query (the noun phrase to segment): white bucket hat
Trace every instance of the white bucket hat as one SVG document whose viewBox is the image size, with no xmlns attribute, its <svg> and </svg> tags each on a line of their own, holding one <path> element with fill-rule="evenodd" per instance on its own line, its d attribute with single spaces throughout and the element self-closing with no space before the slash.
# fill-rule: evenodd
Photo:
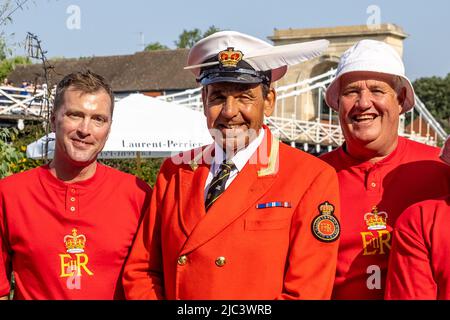
<svg viewBox="0 0 450 320">
<path fill-rule="evenodd" d="M 373 72 L 391 75 L 398 76 L 402 79 L 403 85 L 406 89 L 406 96 L 402 106 L 402 113 L 404 113 L 412 108 L 415 103 L 415 97 L 414 90 L 409 79 L 405 75 L 405 70 L 404 65 L 400 57 L 394 48 L 382 41 L 370 40 L 366 39 L 360 41 L 344 52 L 340 59 L 335 78 L 328 87 L 326 93 L 326 102 L 328 106 L 337 111 L 340 86 L 340 77 L 344 74 L 352 72 Z"/>
</svg>

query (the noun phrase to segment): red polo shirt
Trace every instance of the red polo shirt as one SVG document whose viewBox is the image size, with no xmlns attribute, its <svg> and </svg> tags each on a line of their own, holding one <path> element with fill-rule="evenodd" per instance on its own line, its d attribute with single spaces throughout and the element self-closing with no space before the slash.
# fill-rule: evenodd
<svg viewBox="0 0 450 320">
<path fill-rule="evenodd" d="M 80 182 L 69 184 L 57 179 L 51 173 L 47 165 L 5 178 L 0 181 L 0 244 L 1 248 L 0 263 L 0 296 L 8 295 L 10 289 L 9 278 L 12 269 L 15 279 L 15 299 L 104 299 L 123 298 L 123 291 L 120 279 L 123 265 L 135 234 L 141 214 L 147 209 L 151 188 L 144 182 L 133 176 L 97 163 L 96 173 L 92 178 Z"/>
<path fill-rule="evenodd" d="M 370 162 L 361 162 L 349 156 L 342 147 L 320 157 L 335 168 L 339 179 L 341 202 L 341 232 L 336 277 L 332 299 L 383 299 L 388 260 L 391 246 L 392 228 L 399 214 L 412 204 L 424 200 L 447 195 L 450 189 L 450 171 L 447 166 L 438 159 L 440 149 L 399 137 L 398 146 L 392 153 L 382 160 L 374 164 Z"/>
<path fill-rule="evenodd" d="M 450 300 L 450 239 L 449 235 L 450 227 L 450 196 L 439 200 L 429 200 L 414 205 L 406 210 L 397 221 L 395 228 L 386 286 L 386 299 L 417 299 L 424 300 L 431 299 Z"/>
</svg>

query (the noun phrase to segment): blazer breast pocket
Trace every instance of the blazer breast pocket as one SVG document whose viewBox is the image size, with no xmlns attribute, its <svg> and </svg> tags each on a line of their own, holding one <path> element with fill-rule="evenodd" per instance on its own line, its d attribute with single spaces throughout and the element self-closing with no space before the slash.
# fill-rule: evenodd
<svg viewBox="0 0 450 320">
<path fill-rule="evenodd" d="M 288 229 L 289 228 L 291 223 L 291 219 L 289 218 L 285 218 L 283 219 L 246 219 L 244 229 L 249 231 L 253 231 L 276 230 Z"/>
</svg>

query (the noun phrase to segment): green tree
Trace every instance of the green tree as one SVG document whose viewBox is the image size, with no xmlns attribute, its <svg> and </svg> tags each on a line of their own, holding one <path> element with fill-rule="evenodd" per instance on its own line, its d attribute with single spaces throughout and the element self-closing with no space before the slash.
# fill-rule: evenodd
<svg viewBox="0 0 450 320">
<path fill-rule="evenodd" d="M 30 64 L 31 62 L 29 58 L 21 56 L 18 56 L 7 59 L 0 60 L 0 81 L 7 77 L 9 73 L 13 71 L 17 65 L 24 64 Z"/>
<path fill-rule="evenodd" d="M 99 159 L 99 161 L 107 165 L 124 172 L 132 174 L 142 179 L 147 182 L 151 186 L 153 186 L 156 180 L 156 177 L 159 171 L 159 169 L 164 159 L 162 158 L 146 158 L 139 161 L 135 159 Z"/>
<path fill-rule="evenodd" d="M 0 61 L 5 60 L 7 56 L 7 51 L 6 44 L 4 40 L 5 39 L 0 38 Z"/>
<path fill-rule="evenodd" d="M 430 77 L 419 78 L 413 82 L 413 86 L 417 95 L 427 107 L 431 113 L 441 124 L 447 132 L 450 132 L 450 73 L 448 73 L 446 77 L 443 78 L 434 76 Z"/>
<path fill-rule="evenodd" d="M 179 36 L 179 40 L 174 42 L 178 49 L 179 48 L 190 48 L 198 41 L 202 38 L 202 35 L 200 29 L 196 28 L 192 30 L 188 30 L 184 29 L 182 33 Z"/>
<path fill-rule="evenodd" d="M 170 49 L 165 45 L 164 45 L 159 42 L 152 42 L 145 47 L 144 51 L 150 51 L 161 50 L 165 50 Z"/>
<path fill-rule="evenodd" d="M 188 30 L 184 29 L 182 33 L 179 36 L 179 40 L 174 42 L 178 49 L 179 48 L 190 48 L 197 42 L 203 38 L 204 38 L 216 32 L 220 31 L 221 30 L 213 25 L 212 25 L 202 34 L 201 30 L 197 28 L 196 28 L 192 30 Z"/>
<path fill-rule="evenodd" d="M 216 27 L 213 25 L 211 26 L 204 32 L 203 37 L 204 38 L 217 32 L 221 31 L 221 29 Z"/>
<path fill-rule="evenodd" d="M 23 157 L 22 153 L 12 146 L 11 140 L 17 132 L 16 128 L 11 131 L 7 128 L 0 128 L 0 178 L 8 176 L 14 173 L 15 168 Z"/>
</svg>

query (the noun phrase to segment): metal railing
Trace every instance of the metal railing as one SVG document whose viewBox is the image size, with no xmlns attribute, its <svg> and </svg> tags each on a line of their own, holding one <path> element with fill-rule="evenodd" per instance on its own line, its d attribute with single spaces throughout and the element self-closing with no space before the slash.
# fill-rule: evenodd
<svg viewBox="0 0 450 320">
<path fill-rule="evenodd" d="M 338 114 L 323 103 L 325 90 L 334 78 L 336 70 L 334 69 L 322 74 L 301 81 L 276 88 L 277 94 L 277 101 L 273 116 L 266 118 L 265 122 L 275 134 L 279 135 L 282 140 L 294 144 L 313 144 L 317 149 L 321 146 L 334 147 L 341 145 L 344 140 L 338 119 Z M 438 122 L 431 114 L 421 100 L 416 96 L 416 102 L 415 107 L 400 117 L 399 134 L 414 140 L 436 146 L 438 142 L 446 139 L 447 134 Z M 0 86 L 0 115 L 30 115 L 42 117 L 48 113 L 44 110 L 48 104 L 42 103 L 47 99 L 45 87 L 37 90 Z M 156 98 L 163 100 L 176 103 L 199 111 L 203 110 L 201 94 L 201 88 L 195 88 L 173 94 L 160 96 Z M 310 115 L 305 114 L 305 103 L 308 99 L 313 102 L 313 110 L 310 110 Z"/>
<path fill-rule="evenodd" d="M 5 115 L 17 115 L 42 117 L 46 114 L 47 110 L 44 110 L 45 103 L 43 103 L 47 97 L 47 92 L 45 84 L 42 89 L 33 89 L 19 88 L 8 86 L 0 86 L 0 116 Z"/>
</svg>

